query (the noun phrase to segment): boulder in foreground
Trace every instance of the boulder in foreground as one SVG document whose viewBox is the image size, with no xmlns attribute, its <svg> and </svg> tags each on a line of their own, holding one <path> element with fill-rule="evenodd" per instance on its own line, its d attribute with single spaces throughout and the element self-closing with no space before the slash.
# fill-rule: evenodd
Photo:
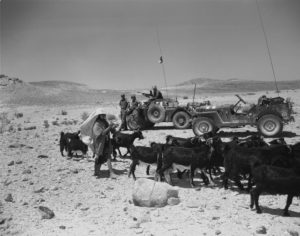
<svg viewBox="0 0 300 236">
<path fill-rule="evenodd" d="M 149 179 L 142 178 L 135 181 L 135 182 L 132 195 L 134 205 L 138 206 L 149 207 L 162 207 L 167 205 L 168 203 L 168 199 L 171 198 L 178 198 L 178 190 L 166 183 L 157 182 Z"/>
</svg>

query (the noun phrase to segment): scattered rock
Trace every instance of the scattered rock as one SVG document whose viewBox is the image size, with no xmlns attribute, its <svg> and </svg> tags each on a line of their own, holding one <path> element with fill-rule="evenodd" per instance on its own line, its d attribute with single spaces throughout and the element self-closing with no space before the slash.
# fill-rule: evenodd
<svg viewBox="0 0 300 236">
<path fill-rule="evenodd" d="M 25 129 L 23 130 L 32 130 L 36 129 L 36 126 L 28 126 L 23 128 Z"/>
<path fill-rule="evenodd" d="M 125 213 L 128 209 L 128 207 L 124 207 L 123 210 Z"/>
<path fill-rule="evenodd" d="M 85 207 L 80 209 L 82 211 L 86 211 L 90 209 L 89 207 Z"/>
<path fill-rule="evenodd" d="M 215 233 L 215 235 L 220 235 L 221 233 L 221 231 L 220 230 L 216 230 Z"/>
<path fill-rule="evenodd" d="M 129 227 L 130 229 L 135 228 L 139 228 L 140 226 L 141 225 L 137 222 L 134 222 L 130 224 Z"/>
<path fill-rule="evenodd" d="M 1 216 L 0 221 L 0 225 L 4 224 L 6 222 L 6 218 L 2 218 Z"/>
<path fill-rule="evenodd" d="M 286 231 L 292 236 L 299 236 L 299 233 L 297 231 L 293 230 L 290 230 L 290 229 Z"/>
<path fill-rule="evenodd" d="M 53 188 L 52 186 L 50 190 L 53 191 L 57 191 L 59 188 L 57 186 L 53 186 Z"/>
<path fill-rule="evenodd" d="M 60 228 L 58 229 L 64 229 L 62 230 L 66 229 L 66 226 L 62 225 L 58 227 Z"/>
<path fill-rule="evenodd" d="M 41 206 L 38 207 L 38 208 L 41 214 L 41 219 L 52 219 L 55 215 L 53 211 L 47 207 Z"/>
<path fill-rule="evenodd" d="M 43 187 L 40 188 L 35 190 L 34 189 L 34 193 L 42 193 L 46 191 L 47 190 Z"/>
<path fill-rule="evenodd" d="M 170 197 L 172 198 L 169 198 L 167 202 L 168 202 L 168 205 L 175 206 L 173 205 L 178 205 L 180 203 L 180 199 L 178 198 Z"/>
<path fill-rule="evenodd" d="M 212 220 L 219 220 L 221 218 L 219 217 L 212 217 Z"/>
<path fill-rule="evenodd" d="M 141 228 L 137 228 L 135 231 L 136 234 L 142 234 L 143 233 L 143 229 Z"/>
<path fill-rule="evenodd" d="M 15 162 L 13 161 L 11 161 L 6 165 L 11 166 L 15 164 Z"/>
<path fill-rule="evenodd" d="M 20 160 L 16 161 L 16 164 L 20 164 L 24 163 Z"/>
<path fill-rule="evenodd" d="M 15 143 L 17 144 L 12 144 L 7 147 L 10 148 L 21 148 L 27 146 L 23 144 L 21 144 Z"/>
<path fill-rule="evenodd" d="M 267 230 L 265 226 L 260 226 L 256 228 L 256 233 L 259 234 L 266 234 L 267 232 Z"/>
<path fill-rule="evenodd" d="M 72 173 L 77 174 L 79 173 L 79 170 L 78 169 L 74 169 L 73 171 L 72 169 Z"/>
<path fill-rule="evenodd" d="M 25 170 L 21 173 L 24 174 L 31 174 L 32 173 L 30 169 L 26 169 L 28 170 Z"/>
<path fill-rule="evenodd" d="M 77 203 L 75 206 L 76 209 L 80 207 L 81 205 L 82 207 L 82 203 Z"/>
<path fill-rule="evenodd" d="M 13 182 L 11 180 L 7 179 L 3 182 L 4 186 L 7 186 L 11 184 Z"/>
<path fill-rule="evenodd" d="M 40 159 L 45 158 L 49 158 L 49 156 L 45 155 L 38 155 L 38 158 L 42 158 Z"/>
<path fill-rule="evenodd" d="M 7 202 L 14 202 L 13 198 L 11 193 L 10 193 L 8 194 L 7 194 L 4 200 Z"/>
<path fill-rule="evenodd" d="M 168 201 L 168 199 L 172 197 L 177 198 L 178 198 L 178 190 L 166 183 L 157 182 L 149 179 L 141 178 L 136 181 L 135 182 L 132 195 L 133 201 L 133 202 L 136 206 L 155 207 L 162 207 L 167 205 Z"/>
<path fill-rule="evenodd" d="M 21 180 L 23 181 L 25 181 L 23 182 L 30 180 L 26 177 L 25 177 Z"/>
<path fill-rule="evenodd" d="M 186 203 L 186 207 L 191 208 L 196 208 L 200 207 L 201 203 L 198 201 L 195 200 L 191 200 Z"/>
</svg>

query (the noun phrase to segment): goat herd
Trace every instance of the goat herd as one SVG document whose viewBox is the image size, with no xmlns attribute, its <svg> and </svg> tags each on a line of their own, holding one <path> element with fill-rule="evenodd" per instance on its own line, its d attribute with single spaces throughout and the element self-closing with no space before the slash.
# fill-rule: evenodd
<svg viewBox="0 0 300 236">
<path fill-rule="evenodd" d="M 157 165 L 155 179 L 159 181 L 163 179 L 171 185 L 172 181 L 170 174 L 170 170 L 177 170 L 177 175 L 180 179 L 183 173 L 187 170 L 189 177 L 191 186 L 194 187 L 194 174 L 196 169 L 200 170 L 201 177 L 206 185 L 209 185 L 209 180 L 214 181 L 212 175 L 222 174 L 223 186 L 227 189 L 229 179 L 233 180 L 240 190 L 245 190 L 241 180 L 245 178 L 248 182 L 246 190 L 250 192 L 251 199 L 250 204 L 251 209 L 255 205 L 257 213 L 261 213 L 258 200 L 261 193 L 264 192 L 270 194 L 286 194 L 287 198 L 286 205 L 283 211 L 283 216 L 289 216 L 288 209 L 292 202 L 293 196 L 300 196 L 300 142 L 293 145 L 288 145 L 283 138 L 275 139 L 269 143 L 265 142 L 263 138 L 255 135 L 247 138 L 242 138 L 232 137 L 230 142 L 225 142 L 216 134 L 208 133 L 200 137 L 184 138 L 167 135 L 165 143 L 158 143 L 152 142 L 150 147 L 133 145 L 136 138 L 143 139 L 143 135 L 141 131 L 136 131 L 131 134 L 116 132 L 113 135 L 112 141 L 114 158 L 116 158 L 118 150 L 120 157 L 124 157 L 129 153 L 132 161 L 129 171 L 129 177 L 132 175 L 135 180 L 135 167 L 142 162 L 148 164 L 147 169 L 147 176 L 149 172 L 150 165 Z M 81 150 L 83 154 L 87 153 L 88 147 L 79 139 L 79 133 L 66 133 L 61 132 L 60 149 L 62 156 L 64 148 L 67 151 L 70 158 L 73 151 Z M 127 153 L 123 156 L 120 151 L 120 147 L 127 148 Z M 207 171 L 209 174 L 209 178 L 207 176 Z"/>
</svg>

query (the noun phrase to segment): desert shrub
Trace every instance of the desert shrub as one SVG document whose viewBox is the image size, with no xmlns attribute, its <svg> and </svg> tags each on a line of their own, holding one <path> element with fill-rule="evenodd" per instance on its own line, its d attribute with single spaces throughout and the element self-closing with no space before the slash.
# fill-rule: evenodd
<svg viewBox="0 0 300 236">
<path fill-rule="evenodd" d="M 22 118 L 23 117 L 23 113 L 20 113 L 16 112 L 15 115 L 16 118 Z"/>
<path fill-rule="evenodd" d="M 67 115 L 68 114 L 67 111 L 63 110 L 61 111 L 61 115 Z"/>
<path fill-rule="evenodd" d="M 44 126 L 45 128 L 49 128 L 50 125 L 49 124 L 48 120 L 44 120 Z"/>
<path fill-rule="evenodd" d="M 8 125 L 10 124 L 10 120 L 8 118 L 8 113 L 4 112 L 3 112 L 1 113 L 0 114 L 0 133 L 2 133 L 6 130 Z"/>
<path fill-rule="evenodd" d="M 183 99 L 188 99 L 188 96 L 183 96 Z"/>
<path fill-rule="evenodd" d="M 57 126 L 59 126 L 58 121 L 56 120 L 54 121 L 52 121 L 52 125 Z"/>
<path fill-rule="evenodd" d="M 84 122 L 89 116 L 89 114 L 87 112 L 83 112 L 81 115 L 81 118 Z"/>
</svg>

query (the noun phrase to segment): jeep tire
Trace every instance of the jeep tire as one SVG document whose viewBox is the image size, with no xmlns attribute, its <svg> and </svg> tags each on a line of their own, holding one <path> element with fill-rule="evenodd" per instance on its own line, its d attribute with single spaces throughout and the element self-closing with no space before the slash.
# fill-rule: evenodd
<svg viewBox="0 0 300 236">
<path fill-rule="evenodd" d="M 165 108 L 158 104 L 151 104 L 148 109 L 147 113 L 147 117 L 150 122 L 155 123 L 163 122 L 165 119 Z"/>
<path fill-rule="evenodd" d="M 194 133 L 196 136 L 200 136 L 204 134 L 215 130 L 215 126 L 213 121 L 209 118 L 205 117 L 198 117 L 200 118 L 196 118 L 193 122 L 192 128 Z"/>
<path fill-rule="evenodd" d="M 263 136 L 270 137 L 276 136 L 282 132 L 283 126 L 282 119 L 279 117 L 275 115 L 271 114 L 265 114 L 267 115 L 263 115 L 258 121 L 257 126 L 258 130 Z"/>
<path fill-rule="evenodd" d="M 184 111 L 180 111 L 175 113 L 172 119 L 173 125 L 174 123 L 175 128 L 180 129 L 186 129 L 190 127 L 190 117 L 188 113 Z"/>
</svg>

